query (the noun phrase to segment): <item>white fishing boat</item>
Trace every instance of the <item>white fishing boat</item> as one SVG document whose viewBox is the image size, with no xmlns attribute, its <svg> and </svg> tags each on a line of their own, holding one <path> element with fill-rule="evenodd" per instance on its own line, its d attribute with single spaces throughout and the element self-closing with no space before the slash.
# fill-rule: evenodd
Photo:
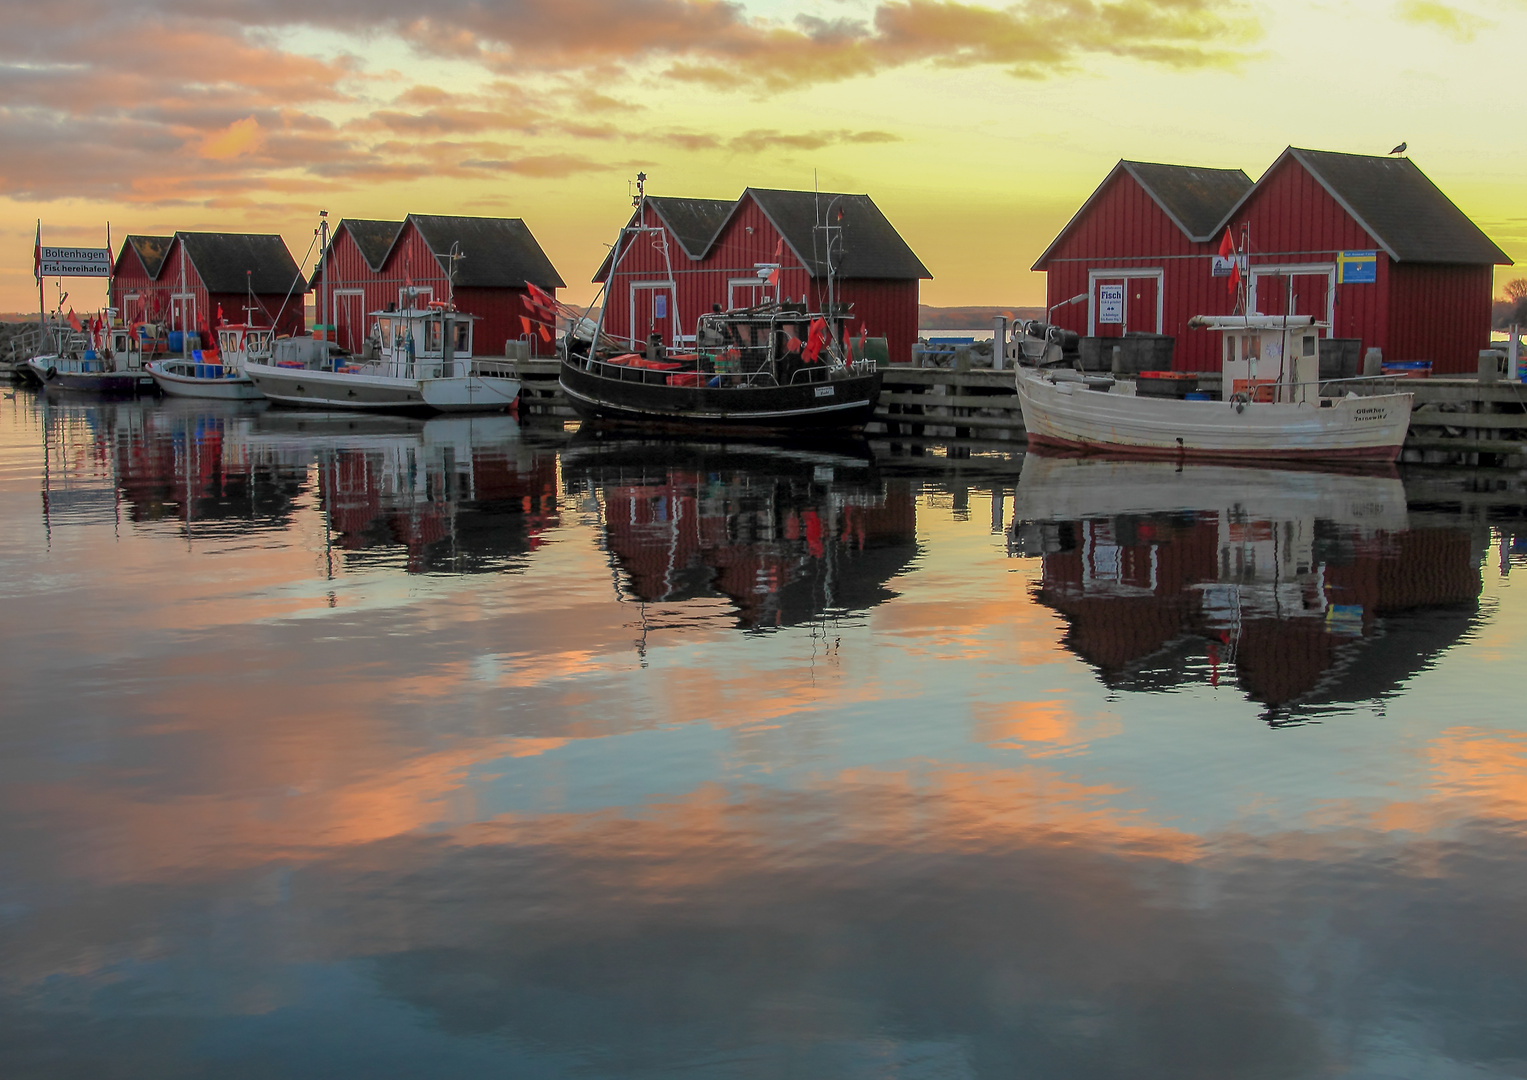
<svg viewBox="0 0 1527 1080">
<path fill-rule="evenodd" d="M 1192 376 L 1126 379 L 1088 375 L 1066 369 L 1019 367 L 1015 380 L 1030 445 L 1145 456 L 1220 459 L 1332 461 L 1352 460 L 1391 461 L 1397 459 L 1409 425 L 1413 394 L 1401 392 L 1364 396 L 1341 391 L 1341 380 L 1319 380 L 1318 327 L 1311 317 L 1251 315 L 1196 317 L 1189 325 L 1222 333 L 1222 385 L 1217 401 L 1210 394 L 1189 391 L 1180 396 L 1162 396 L 1160 387 L 1187 382 Z"/>
<path fill-rule="evenodd" d="M 512 361 L 476 359 L 472 354 L 472 316 L 439 303 L 423 308 L 372 312 L 373 328 L 362 355 L 347 353 L 335 343 L 310 337 L 275 340 L 271 357 L 246 363 L 245 372 L 262 395 L 285 404 L 326 409 L 432 413 L 503 411 L 516 401 L 520 384 Z"/>
<path fill-rule="evenodd" d="M 144 365 L 162 392 L 171 396 L 219 400 L 255 400 L 263 396 L 243 369 L 252 360 L 269 360 L 275 335 L 272 329 L 241 325 L 225 325 L 218 328 L 218 350 L 214 353 L 203 353 L 199 350 L 192 357 L 164 358 Z"/>
</svg>

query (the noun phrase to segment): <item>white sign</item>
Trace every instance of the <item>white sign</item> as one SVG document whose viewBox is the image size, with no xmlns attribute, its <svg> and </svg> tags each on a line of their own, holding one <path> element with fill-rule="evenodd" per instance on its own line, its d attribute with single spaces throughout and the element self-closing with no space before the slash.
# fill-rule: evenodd
<svg viewBox="0 0 1527 1080">
<path fill-rule="evenodd" d="M 37 273 L 41 276 L 96 277 L 110 277 L 112 270 L 111 250 L 105 248 L 47 247 L 41 247 Z"/>
<path fill-rule="evenodd" d="M 1245 275 L 1248 264 L 1247 256 L 1238 256 L 1226 257 L 1218 255 L 1213 255 L 1211 265 L 1211 277 L 1230 277 L 1233 269 L 1238 263 L 1241 273 Z"/>
<path fill-rule="evenodd" d="M 1100 324 L 1122 325 L 1124 320 L 1125 286 L 1121 285 L 1098 285 L 1098 316 L 1096 321 Z"/>
</svg>

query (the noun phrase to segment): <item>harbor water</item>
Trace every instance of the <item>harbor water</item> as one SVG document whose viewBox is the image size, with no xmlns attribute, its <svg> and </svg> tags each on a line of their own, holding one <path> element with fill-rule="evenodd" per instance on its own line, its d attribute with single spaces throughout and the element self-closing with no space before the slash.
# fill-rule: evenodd
<svg viewBox="0 0 1527 1080">
<path fill-rule="evenodd" d="M 1527 590 L 1527 530 L 1519 479 L 912 454 L 855 442 L 810 447 L 656 441 L 520 427 L 510 416 L 409 420 L 163 402 L 102 403 L 15 391 L 0 411 L 0 1077 L 1516 1077 L 1527 1071 Z"/>
</svg>

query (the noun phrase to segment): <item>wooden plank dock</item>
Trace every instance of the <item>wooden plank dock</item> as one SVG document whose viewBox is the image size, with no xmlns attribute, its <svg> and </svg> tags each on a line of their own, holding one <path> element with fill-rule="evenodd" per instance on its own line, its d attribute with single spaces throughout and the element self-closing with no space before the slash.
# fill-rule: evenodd
<svg viewBox="0 0 1527 1080">
<path fill-rule="evenodd" d="M 883 389 L 877 411 L 865 434 L 874 441 L 914 447 L 948 446 L 974 452 L 1022 450 L 1026 436 L 1011 369 L 890 366 L 884 369 Z M 1415 394 L 1415 406 L 1402 460 L 1408 463 L 1445 465 L 1527 467 L 1527 385 L 1505 382 L 1486 385 L 1469 378 L 1398 379 L 1379 379 L 1345 384 L 1358 394 L 1392 392 L 1397 387 Z M 558 387 L 556 360 L 519 361 L 522 415 L 570 420 L 577 419 Z"/>
</svg>

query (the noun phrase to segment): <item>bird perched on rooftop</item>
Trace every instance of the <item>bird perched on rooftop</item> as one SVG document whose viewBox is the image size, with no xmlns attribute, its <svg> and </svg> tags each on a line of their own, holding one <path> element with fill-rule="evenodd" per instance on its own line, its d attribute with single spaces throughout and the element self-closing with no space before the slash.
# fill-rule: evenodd
<svg viewBox="0 0 1527 1080">
<path fill-rule="evenodd" d="M 1407 142 L 1402 142 L 1389 152 L 1392 155 L 1402 154 L 1406 152 L 1407 148 Z"/>
</svg>

